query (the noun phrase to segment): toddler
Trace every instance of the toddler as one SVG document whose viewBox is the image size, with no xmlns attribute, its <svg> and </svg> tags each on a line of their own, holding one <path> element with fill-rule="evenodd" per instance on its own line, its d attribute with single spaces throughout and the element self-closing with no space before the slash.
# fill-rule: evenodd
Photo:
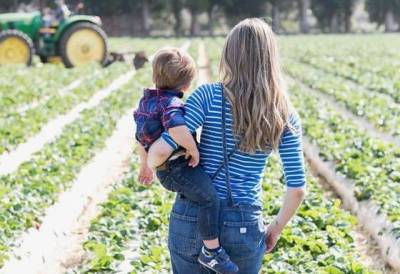
<svg viewBox="0 0 400 274">
<path fill-rule="evenodd" d="M 218 273 L 229 274 L 238 272 L 238 266 L 232 262 L 220 244 L 218 237 L 219 200 L 210 178 L 199 165 L 199 153 L 195 139 L 185 124 L 184 115 L 185 110 L 182 99 L 184 92 L 188 91 L 191 83 L 195 76 L 196 69 L 193 59 L 185 52 L 177 48 L 164 48 L 157 52 L 152 62 L 154 88 L 145 89 L 138 108 L 133 115 L 137 126 L 136 131 L 136 138 L 139 144 L 141 166 L 139 173 L 139 181 L 145 184 L 150 184 L 153 179 L 153 169 L 147 164 L 148 153 L 152 144 L 158 140 L 163 132 L 167 131 L 180 148 L 172 152 L 170 147 L 166 143 L 163 151 L 154 152 L 158 155 L 168 155 L 168 160 L 156 168 L 158 177 L 162 185 L 167 189 L 178 193 L 187 199 L 198 204 L 200 208 L 198 217 L 199 231 L 204 244 L 198 259 L 200 264 Z"/>
</svg>

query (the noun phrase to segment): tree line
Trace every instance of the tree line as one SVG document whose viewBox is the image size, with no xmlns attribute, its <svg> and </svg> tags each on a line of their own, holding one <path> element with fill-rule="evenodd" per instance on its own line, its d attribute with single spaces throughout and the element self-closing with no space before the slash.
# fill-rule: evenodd
<svg viewBox="0 0 400 274">
<path fill-rule="evenodd" d="M 198 35 L 202 29 L 198 17 L 207 15 L 206 29 L 212 36 L 217 23 L 222 17 L 227 25 L 231 26 L 240 20 L 247 17 L 264 17 L 268 19 L 276 32 L 286 32 L 280 21 L 291 16 L 298 26 L 298 32 L 307 33 L 311 32 L 310 23 L 310 17 L 316 18 L 316 29 L 321 32 L 352 32 L 352 23 L 351 19 L 354 11 L 355 5 L 360 2 L 364 3 L 371 22 L 375 22 L 379 26 L 384 26 L 385 31 L 397 31 L 400 20 L 400 0 L 245 0 L 122 0 L 65 0 L 72 7 L 81 1 L 85 6 L 84 12 L 105 17 L 123 15 L 132 15 L 134 25 L 139 23 L 139 34 L 148 35 L 153 27 L 151 22 L 158 21 L 165 22 L 164 27 L 172 27 L 176 36 L 185 34 Z M 0 11 L 10 11 L 17 8 L 22 3 L 33 3 L 40 7 L 54 5 L 54 1 L 46 0 L 0 0 Z M 184 28 L 182 23 L 184 11 L 190 14 L 190 22 L 188 27 Z"/>
</svg>

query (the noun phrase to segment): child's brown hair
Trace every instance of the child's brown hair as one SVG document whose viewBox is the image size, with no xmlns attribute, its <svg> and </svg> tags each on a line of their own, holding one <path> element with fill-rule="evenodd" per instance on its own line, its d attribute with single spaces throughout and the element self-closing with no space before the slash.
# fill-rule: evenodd
<svg viewBox="0 0 400 274">
<path fill-rule="evenodd" d="M 153 80 L 157 89 L 181 89 L 190 85 L 191 81 L 195 78 L 196 74 L 196 70 L 195 63 L 193 59 L 189 54 L 184 51 L 174 47 L 168 47 L 159 50 L 156 54 L 152 62 L 153 72 Z"/>
</svg>

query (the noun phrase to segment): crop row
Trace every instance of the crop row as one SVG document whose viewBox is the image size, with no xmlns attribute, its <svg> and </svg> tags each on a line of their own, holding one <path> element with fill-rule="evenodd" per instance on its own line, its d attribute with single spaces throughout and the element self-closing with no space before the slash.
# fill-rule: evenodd
<svg viewBox="0 0 400 274">
<path fill-rule="evenodd" d="M 314 68 L 307 65 L 291 61 L 288 61 L 285 65 L 285 71 L 293 77 L 300 80 L 309 86 L 334 97 L 336 101 L 343 103 L 350 111 L 359 116 L 364 117 L 372 123 L 376 128 L 393 135 L 400 135 L 400 104 L 395 103 L 391 98 L 384 94 L 373 92 L 356 84 L 343 80 L 333 75 Z"/>
<path fill-rule="evenodd" d="M 113 273 L 117 271 L 122 263 L 128 260 L 130 266 L 129 273 L 169 273 L 170 269 L 167 245 L 167 231 L 169 215 L 174 195 L 165 191 L 158 183 L 154 183 L 150 188 L 145 188 L 139 185 L 136 181 L 138 167 L 136 158 L 131 164 L 131 170 L 110 195 L 108 201 L 101 206 L 101 212 L 91 225 L 89 237 L 84 247 L 88 254 L 84 263 L 69 273 Z M 308 192 L 306 200 L 299 210 L 297 215 L 284 230 L 274 252 L 265 256 L 262 273 L 370 273 L 368 268 L 359 263 L 352 232 L 356 224 L 356 219 L 342 210 L 338 199 L 324 197 L 321 190 L 312 177 L 308 177 Z M 275 156 L 270 162 L 267 169 L 263 185 L 264 214 L 268 220 L 279 211 L 284 190 L 283 178 L 277 158 Z M 133 248 L 130 244 L 133 240 L 139 244 L 133 257 L 125 257 L 126 249 Z M 137 223 L 136 227 L 133 222 Z"/>
<path fill-rule="evenodd" d="M 400 236 L 400 150 L 392 145 L 386 144 L 379 140 L 371 137 L 348 120 L 344 119 L 337 111 L 317 98 L 303 91 L 300 86 L 294 84 L 290 89 L 292 95 L 292 99 L 298 110 L 302 118 L 304 132 L 310 139 L 315 144 L 320 148 L 320 155 L 324 160 L 331 161 L 334 165 L 335 170 L 355 183 L 354 188 L 354 196 L 360 201 L 373 201 L 379 208 L 378 213 L 387 216 L 388 220 L 392 222 L 395 235 Z"/>
<path fill-rule="evenodd" d="M 335 63 L 338 68 L 342 68 L 347 71 L 350 70 L 358 75 L 364 74 L 369 75 L 375 74 L 381 77 L 387 77 L 387 80 L 400 79 L 400 74 L 398 68 L 400 55 L 396 49 L 400 44 L 398 37 L 390 35 L 377 35 L 379 36 L 359 37 L 352 37 L 351 42 L 349 41 L 348 37 L 342 36 L 324 37 L 322 40 L 319 36 L 288 38 L 282 39 L 282 47 L 285 57 L 311 59 L 318 59 L 327 63 Z M 379 47 L 375 46 L 379 42 Z"/>
<path fill-rule="evenodd" d="M 381 76 L 372 72 L 361 72 L 358 70 L 352 68 L 351 66 L 343 65 L 337 62 L 325 62 L 320 58 L 309 58 L 305 57 L 300 59 L 302 62 L 307 63 L 325 71 L 329 73 L 332 73 L 354 81 L 359 84 L 373 91 L 387 94 L 393 98 L 396 102 L 400 102 L 400 78 L 390 78 L 385 76 Z"/>
<path fill-rule="evenodd" d="M 357 223 L 356 219 L 347 212 L 341 209 L 341 201 L 329 195 L 323 195 L 324 191 L 319 187 L 316 179 L 308 174 L 307 179 L 307 195 L 305 200 L 295 216 L 284 230 L 274 252 L 266 256 L 263 273 L 370 273 L 369 269 L 360 262 L 360 254 L 355 245 L 353 233 Z M 264 215 L 271 219 L 279 210 L 284 191 L 284 182 L 281 164 L 274 158 L 269 161 L 266 171 L 263 188 Z"/>
<path fill-rule="evenodd" d="M 10 250 L 20 243 L 16 240 L 21 233 L 30 228 L 40 226 L 41 218 L 46 208 L 55 202 L 60 192 L 68 189 L 80 170 L 95 154 L 99 150 L 104 147 L 106 139 L 111 135 L 121 114 L 131 107 L 137 98 L 137 92 L 145 82 L 147 86 L 150 77 L 139 72 L 128 84 L 113 93 L 99 104 L 96 108 L 85 110 L 75 122 L 67 126 L 61 136 L 34 155 L 30 161 L 22 164 L 16 172 L 0 178 L 0 221 L 0 267 L 8 257 Z"/>
<path fill-rule="evenodd" d="M 84 244 L 87 255 L 85 261 L 67 273 L 110 273 L 117 272 L 123 262 L 128 260 L 131 269 L 124 269 L 131 273 L 169 273 L 169 256 L 166 244 L 166 237 L 168 225 L 168 217 L 173 197 L 172 193 L 166 192 L 158 183 L 154 183 L 150 189 L 140 186 L 137 181 L 138 157 L 132 157 L 131 168 L 122 181 L 118 182 L 109 196 L 107 201 L 101 205 L 101 211 L 91 224 L 88 239 Z M 132 257 L 126 257 L 126 251 L 131 248 L 137 248 L 130 251 Z M 129 245 L 135 241 L 135 246 Z"/>
<path fill-rule="evenodd" d="M 60 90 L 80 77 L 92 74 L 95 71 L 99 69 L 99 66 L 93 64 L 68 70 L 66 70 L 62 65 L 47 65 L 30 69 L 11 66 L 2 67 L 0 70 L 5 72 L 0 74 L 0 104 L 2 107 L 0 113 L 1 117 L 10 112 L 10 111 L 14 111 L 17 106 L 41 99 L 46 96 L 57 94 L 57 91 Z"/>
<path fill-rule="evenodd" d="M 222 48 L 224 41 L 222 38 L 207 38 L 203 40 L 206 46 L 208 59 L 209 59 L 210 67 L 209 66 L 211 76 L 214 81 L 219 79 L 219 64 L 220 58 L 222 54 Z"/>
<path fill-rule="evenodd" d="M 30 137 L 39 132 L 46 123 L 56 116 L 64 114 L 70 109 L 81 102 L 86 101 L 97 91 L 111 84 L 112 81 L 127 70 L 126 65 L 113 65 L 113 66 L 88 79 L 80 86 L 63 96 L 56 93 L 48 98 L 48 99 L 45 103 L 34 108 L 30 109 L 25 112 L 12 112 L 6 115 L 0 121 L 0 136 L 1 140 L 0 145 L 0 154 L 13 149 L 19 144 L 24 142 Z"/>
</svg>

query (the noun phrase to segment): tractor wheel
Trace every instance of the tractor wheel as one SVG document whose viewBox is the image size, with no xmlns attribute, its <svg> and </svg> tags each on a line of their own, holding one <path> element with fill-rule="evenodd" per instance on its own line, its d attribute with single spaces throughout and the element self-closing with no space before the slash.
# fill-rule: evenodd
<svg viewBox="0 0 400 274">
<path fill-rule="evenodd" d="M 102 64 L 104 64 L 107 58 L 108 52 L 107 35 L 99 26 L 89 23 L 77 23 L 68 29 L 62 36 L 59 46 L 61 56 L 64 64 L 69 68 L 85 64 L 91 62 L 96 61 Z"/>
<path fill-rule="evenodd" d="M 32 41 L 28 36 L 21 32 L 16 30 L 7 30 L 0 33 L 0 65 L 13 64 L 24 64 L 28 66 L 32 65 L 32 59 L 34 51 L 34 47 Z"/>
</svg>

